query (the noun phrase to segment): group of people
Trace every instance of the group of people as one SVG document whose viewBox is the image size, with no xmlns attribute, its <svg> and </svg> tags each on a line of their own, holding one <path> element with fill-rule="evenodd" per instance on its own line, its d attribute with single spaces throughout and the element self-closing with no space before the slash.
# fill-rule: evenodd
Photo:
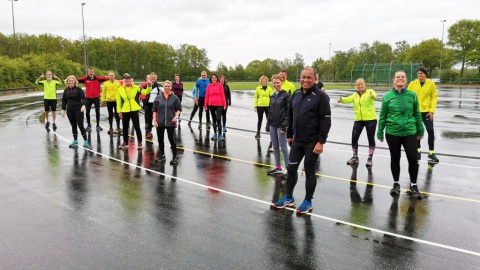
<svg viewBox="0 0 480 270">
<path fill-rule="evenodd" d="M 210 130 L 211 124 L 210 115 L 213 122 L 213 128 L 214 134 L 211 139 L 222 141 L 226 139 L 224 135 L 227 131 L 226 123 L 227 115 L 227 110 L 230 105 L 231 107 L 231 93 L 226 76 L 222 75 L 219 78 L 217 74 L 212 74 L 207 80 L 207 72 L 202 70 L 201 76 L 196 82 L 192 92 L 192 97 L 194 100 L 194 107 L 189 117 L 188 125 L 191 126 L 191 123 L 198 110 L 198 129 L 202 130 L 202 121 L 203 111 L 206 111 L 206 128 Z"/>
<path fill-rule="evenodd" d="M 383 96 L 378 124 L 377 137 L 381 142 L 385 138 L 389 147 L 391 158 L 391 167 L 394 183 L 390 193 L 397 196 L 400 192 L 399 178 L 400 170 L 401 147 L 403 146 L 409 164 L 410 186 L 410 191 L 413 196 L 419 199 L 423 198 L 417 187 L 418 162 L 421 158 L 421 149 L 420 142 L 424 134 L 424 125 L 427 131 L 429 148 L 428 162 L 435 163 L 439 162 L 434 152 L 434 139 L 433 118 L 436 108 L 438 95 L 435 83 L 427 78 L 427 71 L 423 66 L 417 69 L 417 79 L 407 84 L 406 72 L 402 71 L 397 71 L 394 76 L 393 83 L 394 88 Z M 360 78 L 356 82 L 356 92 L 347 97 L 338 97 L 337 103 L 354 103 L 355 118 L 352 133 L 352 145 L 353 157 L 346 163 L 353 165 L 358 164 L 358 140 L 364 128 L 366 128 L 369 145 L 369 152 L 366 166 L 372 166 L 372 159 L 375 148 L 375 131 L 377 127 L 377 118 L 374 103 L 378 94 L 372 89 L 366 89 L 364 79 Z"/>
<path fill-rule="evenodd" d="M 307 213 L 313 208 L 312 200 L 316 185 L 315 166 L 326 142 L 331 124 L 330 98 L 325 92 L 323 85 L 318 82 L 318 75 L 312 67 L 302 69 L 300 80 L 300 88 L 296 90 L 294 85 L 286 79 L 286 71 L 282 70 L 271 78 L 273 89 L 268 85 L 268 77 L 262 76 L 259 81 L 261 85 L 255 91 L 254 108 L 258 115 L 257 132 L 255 138 L 260 138 L 263 114 L 267 116 L 266 130 L 270 135 L 275 156 L 275 167 L 268 174 L 286 173 L 281 168 L 280 152 L 283 154 L 287 177 L 286 194 L 272 205 L 279 209 L 295 206 L 293 193 L 298 177 L 297 171 L 301 161 L 305 158 L 306 193 L 303 201 L 297 209 L 297 213 Z M 142 95 L 147 137 L 151 137 L 152 126 L 156 128 L 159 142 L 159 161 L 165 161 L 164 134 L 166 130 L 173 153 L 171 164 L 178 163 L 174 131 L 180 120 L 181 104 L 183 89 L 179 75 L 175 75 L 175 82 L 165 81 L 162 86 L 158 83 L 156 74 L 151 73 L 140 87 L 133 83 L 133 78 L 129 73 L 124 73 L 122 83 L 116 80 L 113 71 L 105 77 L 94 75 L 93 69 L 88 69 L 88 76 L 76 79 L 72 74 L 65 81 L 67 87 L 62 94 L 62 116 L 66 113 L 71 124 L 74 141 L 69 145 L 77 148 L 78 127 L 84 140 L 84 146 L 89 147 L 86 134 L 91 127 L 89 112 L 94 103 L 96 113 L 100 105 L 100 82 L 104 82 L 101 97 L 101 104 L 107 104 L 110 128 L 109 133 L 120 133 L 120 119 L 123 125 L 123 142 L 118 148 L 128 148 L 128 131 L 130 119 L 136 134 L 138 149 L 142 149 L 142 134 L 139 122 L 139 114 Z M 406 75 L 404 71 L 396 71 L 393 80 L 394 88 L 383 96 L 376 137 L 381 141 L 387 140 L 391 156 L 391 168 L 394 184 L 390 192 L 394 196 L 400 193 L 399 179 L 401 147 L 405 150 L 409 164 L 410 190 L 414 197 L 421 199 L 416 183 L 418 171 L 418 161 L 421 157 L 420 141 L 424 134 L 424 124 L 429 134 L 429 161 L 438 162 L 434 152 L 433 116 L 436 108 L 437 94 L 435 84 L 426 77 L 427 71 L 423 67 L 418 69 L 417 75 L 418 79 L 407 85 Z M 202 129 L 202 119 L 203 109 L 207 112 L 207 128 L 211 127 L 210 115 L 213 122 L 214 133 L 212 140 L 225 140 L 227 107 L 231 105 L 231 96 L 226 77 L 212 74 L 207 81 L 207 73 L 202 71 L 201 76 L 197 81 L 193 90 L 194 107 L 188 122 L 189 127 L 196 112 L 199 112 L 199 129 Z M 356 81 L 356 92 L 349 96 L 337 98 L 339 103 L 354 103 L 355 118 L 352 133 L 352 145 L 353 157 L 346 163 L 351 164 L 358 163 L 358 139 L 365 126 L 369 143 L 369 154 L 366 165 L 371 167 L 375 146 L 374 137 L 377 121 L 374 103 L 378 95 L 373 89 L 366 89 L 364 78 Z M 52 111 L 53 129 L 57 128 L 55 122 L 56 95 L 51 93 L 62 80 L 48 70 L 38 78 L 36 83 L 45 85 L 45 111 Z M 87 115 L 87 129 L 83 124 L 84 111 Z M 77 86 L 82 81 L 86 87 L 85 92 Z M 112 130 L 113 118 L 116 118 L 117 130 Z M 97 131 L 103 130 L 99 125 L 99 113 L 97 113 Z M 48 112 L 45 117 L 47 131 L 49 128 Z"/>
</svg>

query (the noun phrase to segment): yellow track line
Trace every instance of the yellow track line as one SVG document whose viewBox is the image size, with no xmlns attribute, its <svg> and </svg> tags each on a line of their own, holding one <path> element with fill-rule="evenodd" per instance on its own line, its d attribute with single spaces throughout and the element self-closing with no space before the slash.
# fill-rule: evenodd
<svg viewBox="0 0 480 270">
<path fill-rule="evenodd" d="M 273 165 L 256 162 L 251 161 L 247 160 L 230 157 L 220 155 L 208 152 L 205 152 L 177 146 L 177 148 L 186 151 L 188 151 L 199 154 L 218 158 L 230 161 L 236 161 L 244 163 L 253 164 L 254 166 L 267 167 L 274 167 Z M 316 176 L 349 182 L 361 183 L 362 184 L 389 189 L 392 187 L 390 186 L 362 181 L 348 179 L 346 178 L 338 177 L 324 174 L 316 173 Z M 433 196 L 446 198 L 458 200 L 471 202 L 480 203 L 480 199 L 474 199 L 455 196 L 426 192 L 421 190 L 421 193 L 429 196 Z M 154 141 L 149 139 L 144 140 L 153 144 L 159 144 Z M 299 173 L 305 173 L 305 171 L 298 170 Z M 406 192 L 410 189 L 400 189 Z M 129 137 L 135 137 L 130 135 L 129 133 Z"/>
</svg>

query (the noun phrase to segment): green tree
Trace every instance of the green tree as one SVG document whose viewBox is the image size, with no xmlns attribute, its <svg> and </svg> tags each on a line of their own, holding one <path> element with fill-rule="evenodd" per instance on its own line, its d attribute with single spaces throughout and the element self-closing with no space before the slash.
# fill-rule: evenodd
<svg viewBox="0 0 480 270">
<path fill-rule="evenodd" d="M 422 62 L 423 66 L 427 68 L 429 74 L 427 75 L 430 76 L 432 71 L 440 66 L 440 50 L 441 42 L 439 39 L 433 38 L 434 39 L 425 40 L 418 44 L 411 47 L 406 56 L 405 61 L 408 62 Z"/>
<path fill-rule="evenodd" d="M 453 57 L 456 63 L 461 63 L 461 70 L 460 75 L 461 79 L 463 76 L 465 65 L 476 66 L 480 65 L 480 20 L 471 20 L 465 19 L 457 22 L 451 26 L 448 30 L 448 38 L 449 40 L 447 44 L 452 47 L 453 51 Z M 480 66 L 479 71 L 480 73 Z"/>
<path fill-rule="evenodd" d="M 395 43 L 396 47 L 393 51 L 393 61 L 394 61 L 398 63 L 403 63 L 405 60 L 409 50 L 411 47 L 407 42 L 406 40 L 402 40 L 404 41 L 399 41 Z"/>
</svg>

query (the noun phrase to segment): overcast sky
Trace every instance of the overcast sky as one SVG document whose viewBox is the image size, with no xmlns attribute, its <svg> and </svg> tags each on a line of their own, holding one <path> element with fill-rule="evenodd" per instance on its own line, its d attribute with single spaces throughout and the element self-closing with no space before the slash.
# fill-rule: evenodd
<svg viewBox="0 0 480 270">
<path fill-rule="evenodd" d="M 293 59 L 296 52 L 300 53 L 308 66 L 319 57 L 328 60 L 336 50 L 345 51 L 353 47 L 358 48 L 361 42 L 371 43 L 376 40 L 388 43 L 394 48 L 395 42 L 405 40 L 412 45 L 427 39 L 442 37 L 442 25 L 440 21 L 445 19 L 445 43 L 448 37 L 447 28 L 461 19 L 480 19 L 480 0 L 443 0 L 429 1 L 408 0 L 400 1 L 378 0 L 336 0 L 255 0 L 206 0 L 202 1 L 186 0 L 110 0 L 49 0 L 45 1 L 31 0 L 19 0 L 14 2 L 15 28 L 16 33 L 38 34 L 49 33 L 72 39 L 82 39 L 82 2 L 87 3 L 84 7 L 85 31 L 87 36 L 96 38 L 116 36 L 139 41 L 155 41 L 169 44 L 176 48 L 181 44 L 187 43 L 207 50 L 207 55 L 211 61 L 210 68 L 214 70 L 220 61 L 229 67 L 241 63 L 244 67 L 252 60 L 262 60 L 269 58 L 280 60 L 287 58 Z M 11 1 L 1 0 L 0 32 L 9 35 L 13 34 Z"/>
</svg>

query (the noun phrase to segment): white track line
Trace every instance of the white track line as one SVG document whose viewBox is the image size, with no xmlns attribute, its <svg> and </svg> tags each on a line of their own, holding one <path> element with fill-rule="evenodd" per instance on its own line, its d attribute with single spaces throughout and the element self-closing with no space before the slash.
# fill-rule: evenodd
<svg viewBox="0 0 480 270">
<path fill-rule="evenodd" d="M 429 241 L 393 233 L 353 223 L 332 218 L 317 214 L 307 213 L 311 216 L 330 221 L 367 230 L 374 232 L 408 240 L 432 246 L 454 251 L 475 256 L 480 257 L 480 253 L 447 245 L 437 243 Z M 227 194 L 244 199 L 256 202 L 267 205 L 272 205 L 272 203 L 243 195 L 229 191 L 199 183 L 196 182 L 160 172 L 118 159 L 92 150 L 85 147 L 84 149 L 93 153 L 112 160 L 134 167 L 148 171 L 152 173 L 172 178 L 196 186 L 213 190 Z M 51 132 L 55 134 L 62 139 L 67 142 L 69 142 L 69 140 L 55 132 Z M 287 209 L 291 211 L 295 211 L 295 209 Z M 84 147 L 79 146 L 80 149 Z"/>
<path fill-rule="evenodd" d="M 447 163 L 442 162 L 441 164 L 444 165 L 460 167 L 476 169 L 480 169 L 480 166 L 473 166 L 457 164 Z M 336 148 L 325 147 L 324 149 L 328 150 L 332 150 L 334 151 L 351 153 L 351 150 L 336 149 Z M 251 136 L 227 132 L 227 135 L 232 135 L 240 137 L 250 138 L 254 138 Z M 383 155 L 375 154 L 375 157 L 379 157 L 390 158 L 390 156 L 388 155 Z M 269 136 L 268 138 L 260 138 L 260 140 L 270 141 L 270 140 Z M 421 163 L 428 163 L 428 161 L 420 160 Z M 382 150 L 388 151 L 388 149 L 378 149 L 375 151 Z M 365 153 L 358 153 L 361 155 L 368 155 Z M 408 159 L 402 157 L 401 159 L 403 160 L 407 160 Z M 261 134 L 264 135 L 266 134 Z"/>
</svg>

